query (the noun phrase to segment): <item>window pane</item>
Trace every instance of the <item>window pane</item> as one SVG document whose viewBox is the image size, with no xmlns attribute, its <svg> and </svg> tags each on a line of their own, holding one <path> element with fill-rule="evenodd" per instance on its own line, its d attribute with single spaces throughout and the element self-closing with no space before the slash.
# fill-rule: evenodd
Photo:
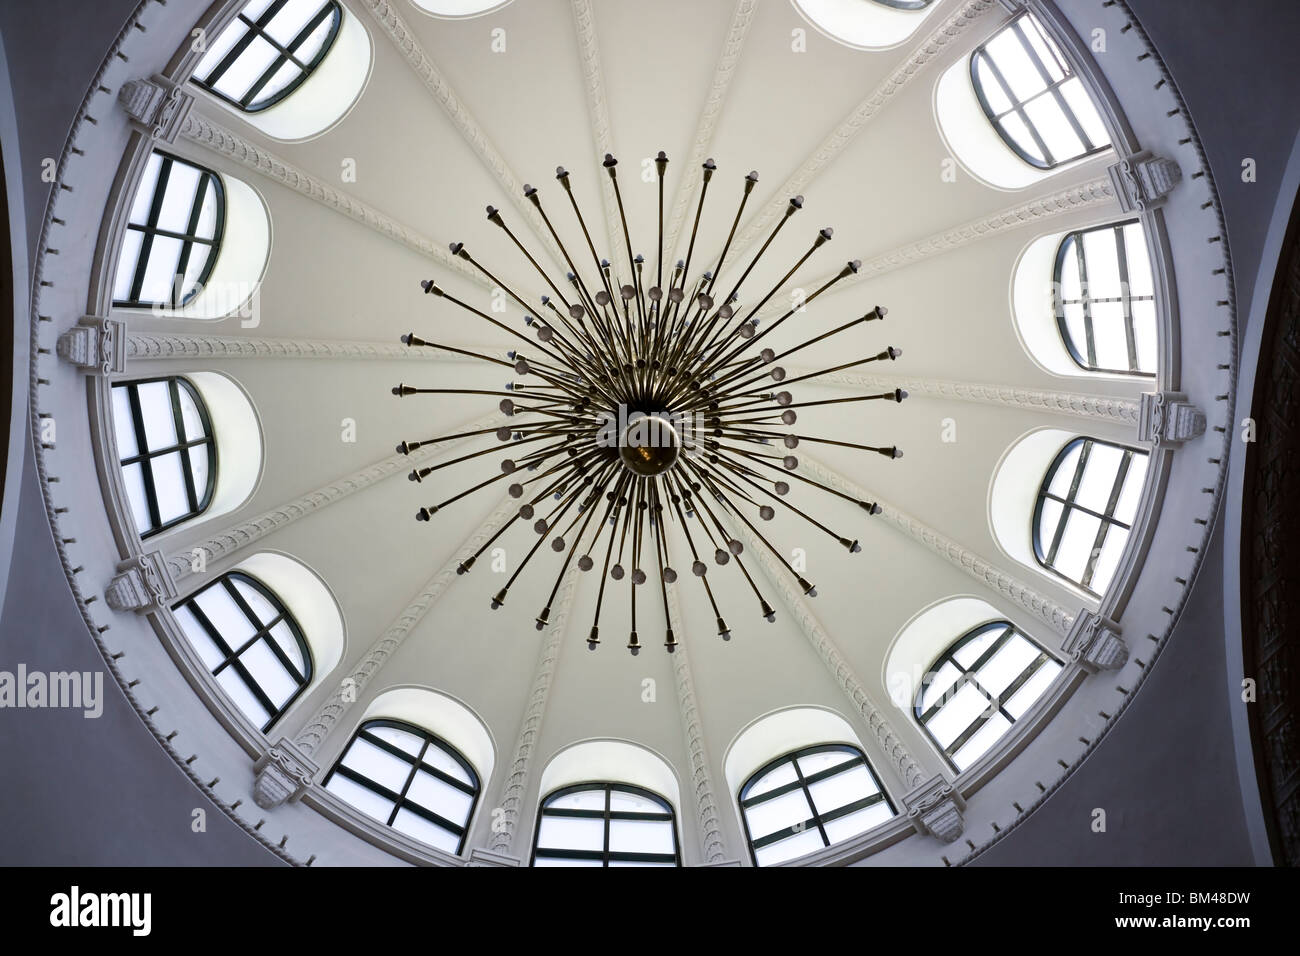
<svg viewBox="0 0 1300 956">
<path fill-rule="evenodd" d="M 1000 33 L 988 43 L 986 49 L 1009 86 L 1013 95 L 1022 102 L 1046 88 L 1046 83 L 1026 51 L 1014 29 L 1007 29 Z"/>
<path fill-rule="evenodd" d="M 186 638 L 198 654 L 204 664 L 210 671 L 215 669 L 226 657 L 199 622 L 187 605 L 183 605 L 175 610 L 175 618 L 185 634 Z"/>
<path fill-rule="evenodd" d="M 1012 636 L 979 671 L 978 678 L 981 686 L 989 693 L 998 698 L 1011 682 L 1017 678 L 1038 656 L 1039 652 L 1037 648 L 1018 636 Z"/>
<path fill-rule="evenodd" d="M 603 850 L 604 842 L 604 819 L 569 818 L 544 815 L 541 822 L 537 844 L 539 848 L 570 850 Z"/>
<path fill-rule="evenodd" d="M 201 184 L 201 173 L 197 168 L 188 164 L 173 162 L 157 225 L 161 229 L 177 233 L 187 234 L 197 191 Z"/>
<path fill-rule="evenodd" d="M 954 652 L 953 657 L 960 666 L 967 669 L 971 668 L 1002 635 L 1002 630 L 998 628 L 990 628 L 980 632 L 977 636 L 965 641 L 959 649 Z"/>
<path fill-rule="evenodd" d="M 1137 506 L 1144 485 L 1149 459 L 1145 454 L 1134 453 L 1125 479 L 1125 483 L 1116 507 L 1115 516 L 1119 521 L 1130 525 L 1135 521 Z"/>
<path fill-rule="evenodd" d="M 1157 344 L 1156 319 L 1154 301 L 1140 301 L 1132 303 L 1132 309 L 1139 370 L 1151 374 L 1155 373 L 1157 366 Z"/>
<path fill-rule="evenodd" d="M 148 259 L 143 282 L 138 300 L 144 302 L 171 303 L 174 284 L 183 243 L 179 240 L 161 236 L 154 236 Z"/>
<path fill-rule="evenodd" d="M 411 772 L 411 764 L 363 739 L 359 738 L 353 741 L 341 763 L 351 769 L 395 793 L 401 792 Z"/>
<path fill-rule="evenodd" d="M 458 852 L 461 838 L 412 812 L 404 808 L 398 811 L 393 823 L 393 828 L 429 845 L 453 854 Z"/>
<path fill-rule="evenodd" d="M 161 456 L 150 459 L 148 466 L 152 474 L 160 522 L 164 524 L 174 521 L 190 513 L 190 507 L 181 458 L 179 452 L 172 452 Z"/>
<path fill-rule="evenodd" d="M 148 221 L 163 160 L 162 156 L 156 152 L 151 154 L 147 162 L 140 184 L 134 197 L 128 222 L 144 226 Z"/>
<path fill-rule="evenodd" d="M 800 755 L 796 762 L 805 779 L 821 772 L 853 762 L 857 759 L 857 755 L 836 750 Z"/>
<path fill-rule="evenodd" d="M 999 121 L 1006 137 L 1014 143 L 1027 154 L 1040 163 L 1046 162 L 1046 158 L 1031 134 L 1028 126 L 1020 115 L 1016 113 L 1011 113 Z"/>
<path fill-rule="evenodd" d="M 1088 463 L 1075 500 L 1082 506 L 1104 514 L 1125 453 L 1120 449 L 1113 446 L 1095 442 L 1091 444 Z"/>
<path fill-rule="evenodd" d="M 928 729 L 942 748 L 946 748 L 963 733 L 990 707 L 990 701 L 972 685 L 968 683 L 959 690 L 927 724 Z"/>
<path fill-rule="evenodd" d="M 123 242 L 115 278 L 113 295 L 115 301 L 126 301 L 130 299 L 131 291 L 138 265 L 144 234 L 137 230 L 128 229 L 124 234 Z"/>
<path fill-rule="evenodd" d="M 921 701 L 921 707 L 923 712 L 927 711 L 946 696 L 961 676 L 961 672 L 956 665 L 946 660 L 935 674 L 934 678 L 924 690 Z"/>
<path fill-rule="evenodd" d="M 258 727 L 264 727 L 268 722 L 270 715 L 254 695 L 234 667 L 227 667 L 216 675 L 217 682 L 230 698 L 236 707 Z"/>
<path fill-rule="evenodd" d="M 158 450 L 174 446 L 177 442 L 174 418 L 170 395 L 170 385 L 166 381 L 142 383 L 136 387 L 145 429 L 146 440 L 149 450 Z"/>
<path fill-rule="evenodd" d="M 994 713 L 967 741 L 953 756 L 953 761 L 959 770 L 964 770 L 975 762 L 995 744 L 1011 728 L 1011 723 L 1000 714 Z"/>
<path fill-rule="evenodd" d="M 418 756 L 425 743 L 423 738 L 409 732 L 394 727 L 370 726 L 366 728 L 366 732 L 387 742 L 414 756 Z"/>
<path fill-rule="evenodd" d="M 280 44 L 287 47 L 320 10 L 322 6 L 321 0 L 288 0 L 267 25 L 266 32 Z"/>
<path fill-rule="evenodd" d="M 1077 582 L 1081 582 L 1090 559 L 1100 521 L 1094 517 L 1072 509 L 1066 520 L 1066 524 L 1054 565 L 1061 574 Z"/>
<path fill-rule="evenodd" d="M 218 583 L 203 590 L 193 600 L 203 614 L 230 648 L 236 649 L 253 637 L 256 630 L 222 586 Z"/>
<path fill-rule="evenodd" d="M 1089 139 L 1093 148 L 1109 145 L 1110 139 L 1096 107 L 1084 88 L 1081 80 L 1076 77 L 1062 84 L 1061 93 Z"/>
<path fill-rule="evenodd" d="M 1013 696 L 1003 703 L 1003 708 L 1015 719 L 1019 719 L 1046 691 L 1061 670 L 1060 665 L 1054 661 L 1046 661 L 1033 675 Z"/>
<path fill-rule="evenodd" d="M 751 835 L 754 839 L 811 819 L 813 815 L 812 810 L 802 790 L 796 790 L 745 809 Z"/>
<path fill-rule="evenodd" d="M 887 805 L 880 803 L 854 812 L 824 824 L 828 839 L 833 843 L 847 839 L 889 820 L 893 815 Z"/>
<path fill-rule="evenodd" d="M 793 835 L 774 844 L 757 849 L 755 854 L 758 866 L 767 866 L 793 859 L 823 848 L 825 844 L 817 830 L 813 828 Z"/>
<path fill-rule="evenodd" d="M 252 678 L 277 710 L 282 709 L 298 689 L 297 683 L 275 656 L 265 640 L 258 640 L 240 655 L 240 659 Z"/>
<path fill-rule="evenodd" d="M 821 815 L 876 793 L 877 789 L 869 771 L 862 764 L 848 770 L 810 785 L 810 791 L 815 807 Z"/>
<path fill-rule="evenodd" d="M 612 820 L 610 826 L 610 848 L 612 852 L 673 854 L 675 850 L 673 824 L 669 822 Z"/>
<path fill-rule="evenodd" d="M 618 812 L 657 813 L 663 813 L 667 812 L 659 802 L 642 795 L 614 789 L 610 793 L 610 810 Z"/>
<path fill-rule="evenodd" d="M 793 763 L 783 763 L 760 778 L 747 789 L 746 797 L 754 797 L 793 782 L 797 779 L 797 775 Z"/>
<path fill-rule="evenodd" d="M 339 774 L 334 774 L 329 778 L 326 788 L 357 809 L 378 820 L 382 823 L 386 823 L 393 807 L 392 802 L 371 790 Z"/>
<path fill-rule="evenodd" d="M 547 808 L 568 809 L 577 809 L 597 811 L 603 813 L 605 809 L 606 797 L 603 788 L 598 790 L 583 790 L 551 798 L 547 803 Z"/>
<path fill-rule="evenodd" d="M 1062 498 L 1067 497 L 1076 470 L 1083 446 L 1082 442 L 1072 443 L 1065 455 L 1055 467 L 1048 488 L 1051 493 Z"/>
<path fill-rule="evenodd" d="M 1141 224 L 1136 222 L 1127 224 L 1123 227 L 1129 282 L 1129 293 L 1133 296 L 1147 296 L 1155 294 L 1149 256 Z"/>
<path fill-rule="evenodd" d="M 1087 294 L 1092 298 L 1118 298 L 1122 293 L 1118 263 L 1118 255 L 1114 230 L 1108 227 L 1086 231 L 1082 236 L 1083 248 L 1087 264 L 1088 280 Z"/>
<path fill-rule="evenodd" d="M 232 99 L 240 100 L 279 56 L 279 51 L 260 36 L 253 40 L 217 83 L 217 90 Z"/>
<path fill-rule="evenodd" d="M 417 771 L 407 794 L 408 800 L 457 824 L 463 825 L 467 821 L 471 811 L 473 800 L 471 796 L 449 785 L 424 771 Z"/>
<path fill-rule="evenodd" d="M 119 457 L 124 459 L 134 457 L 137 452 L 137 445 L 131 408 L 129 386 L 115 386 L 112 390 L 114 429 Z"/>
</svg>

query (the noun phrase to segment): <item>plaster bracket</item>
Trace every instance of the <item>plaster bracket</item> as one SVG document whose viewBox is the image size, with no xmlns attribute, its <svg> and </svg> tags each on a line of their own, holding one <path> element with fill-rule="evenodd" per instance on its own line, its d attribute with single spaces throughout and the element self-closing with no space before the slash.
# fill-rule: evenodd
<svg viewBox="0 0 1300 956">
<path fill-rule="evenodd" d="M 1138 440 L 1159 445 L 1176 445 L 1199 437 L 1205 433 L 1207 421 L 1204 412 L 1198 407 L 1188 402 L 1183 394 L 1171 392 L 1151 392 L 1141 394 L 1139 406 Z"/>
<path fill-rule="evenodd" d="M 903 798 L 908 819 L 920 835 L 932 835 L 945 843 L 953 843 L 964 831 L 963 811 L 965 807 L 965 801 L 953 785 L 941 775 L 936 775 L 919 785 Z"/>
<path fill-rule="evenodd" d="M 195 97 L 163 76 L 156 75 L 150 79 L 137 79 L 125 83 L 119 91 L 118 100 L 135 125 L 155 141 L 161 144 L 171 144 L 175 142 L 184 123 L 194 105 Z"/>
<path fill-rule="evenodd" d="M 109 606 L 118 611 L 134 610 L 144 613 L 163 608 L 177 597 L 177 588 L 162 551 L 154 551 L 139 555 L 117 564 L 118 573 L 105 588 L 105 598 Z"/>
<path fill-rule="evenodd" d="M 125 371 L 127 348 L 126 325 L 124 321 L 94 316 L 85 316 L 76 325 L 62 333 L 57 340 L 56 351 L 60 358 L 91 374 L 102 375 L 120 374 Z"/>
<path fill-rule="evenodd" d="M 1155 156 L 1149 151 L 1141 151 L 1107 168 L 1115 197 L 1124 213 L 1143 212 L 1159 206 L 1182 178 L 1181 168 L 1173 160 Z"/>
<path fill-rule="evenodd" d="M 521 859 L 502 853 L 483 848 L 472 848 L 466 866 L 469 867 L 519 867 L 523 865 Z"/>
<path fill-rule="evenodd" d="M 1073 625 L 1061 648 L 1064 654 L 1081 665 L 1090 673 L 1121 668 L 1128 660 L 1128 649 L 1120 634 L 1119 625 L 1090 611 L 1082 610 L 1075 618 Z"/>
<path fill-rule="evenodd" d="M 288 737 L 281 737 L 254 765 L 255 778 L 253 792 L 254 800 L 259 807 L 269 810 L 288 802 L 296 802 L 313 784 L 313 778 L 320 768 Z"/>
</svg>

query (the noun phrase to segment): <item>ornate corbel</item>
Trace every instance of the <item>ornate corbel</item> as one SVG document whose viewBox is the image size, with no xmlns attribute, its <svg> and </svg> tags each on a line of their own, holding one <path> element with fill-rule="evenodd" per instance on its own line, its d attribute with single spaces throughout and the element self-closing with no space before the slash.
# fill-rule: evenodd
<svg viewBox="0 0 1300 956">
<path fill-rule="evenodd" d="M 1062 645 L 1062 651 L 1067 657 L 1080 663 L 1086 670 L 1093 672 L 1118 669 L 1124 665 L 1128 658 L 1128 649 L 1121 636 L 1119 624 L 1084 609 L 1076 616 L 1071 630 Z"/>
<path fill-rule="evenodd" d="M 56 351 L 60 358 L 92 374 L 120 374 L 125 371 L 127 348 L 126 326 L 124 321 L 94 316 L 86 316 L 81 319 L 78 324 L 62 333 L 57 340 Z"/>
<path fill-rule="evenodd" d="M 1154 156 L 1150 151 L 1141 151 L 1109 167 L 1107 171 L 1116 197 L 1123 212 L 1128 213 L 1146 211 L 1162 204 L 1165 198 L 1181 180 L 1183 174 L 1175 161 L 1166 158 Z"/>
<path fill-rule="evenodd" d="M 1140 395 L 1138 430 L 1138 440 L 1158 444 L 1180 444 L 1205 434 L 1207 421 L 1204 412 L 1198 407 L 1188 402 L 1184 394 L 1169 392 L 1153 392 Z"/>
<path fill-rule="evenodd" d="M 125 83 L 119 91 L 119 102 L 137 126 L 154 140 L 166 144 L 174 143 L 195 102 L 195 98 L 173 82 L 158 74 L 150 79 L 137 79 Z"/>
<path fill-rule="evenodd" d="M 936 775 L 918 786 L 903 798 L 908 819 L 920 835 L 932 835 L 946 843 L 953 843 L 963 833 L 965 801 L 953 785 L 941 775 Z"/>
<path fill-rule="evenodd" d="M 109 606 L 118 611 L 136 610 L 143 613 L 166 607 L 177 597 L 177 589 L 164 555 L 159 551 L 152 551 L 117 564 L 118 573 L 105 589 L 105 598 Z"/>
<path fill-rule="evenodd" d="M 255 777 L 253 795 L 258 807 L 269 810 L 288 802 L 296 802 L 313 784 L 314 776 L 320 767 L 300 750 L 294 742 L 286 737 L 281 737 L 254 765 Z"/>
</svg>

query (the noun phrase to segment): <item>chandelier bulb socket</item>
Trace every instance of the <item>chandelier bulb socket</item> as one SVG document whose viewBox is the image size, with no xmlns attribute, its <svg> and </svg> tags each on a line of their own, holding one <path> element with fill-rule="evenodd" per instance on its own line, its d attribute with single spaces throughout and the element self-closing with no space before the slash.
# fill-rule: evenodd
<svg viewBox="0 0 1300 956">
<path fill-rule="evenodd" d="M 469 573 L 473 566 L 477 558 L 476 554 L 471 556 L 460 562 L 457 568 L 457 575 L 463 575 Z"/>
<path fill-rule="evenodd" d="M 502 588 L 493 598 L 491 602 L 491 606 L 493 610 L 498 609 L 504 604 L 506 599 L 508 588 Z"/>
<path fill-rule="evenodd" d="M 775 623 L 775 612 L 765 599 L 761 599 L 762 617 L 770 623 Z"/>
</svg>

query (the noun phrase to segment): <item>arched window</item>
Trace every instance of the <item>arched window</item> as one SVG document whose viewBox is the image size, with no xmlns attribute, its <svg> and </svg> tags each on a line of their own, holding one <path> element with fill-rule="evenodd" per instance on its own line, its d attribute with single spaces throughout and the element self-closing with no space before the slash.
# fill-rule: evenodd
<svg viewBox="0 0 1300 956">
<path fill-rule="evenodd" d="M 861 750 L 845 744 L 828 744 L 792 751 L 760 768 L 741 786 L 738 799 L 752 858 L 757 866 L 770 865 L 798 857 L 859 834 L 894 816 L 894 809 Z"/>
<path fill-rule="evenodd" d="M 206 667 L 236 706 L 265 733 L 312 680 L 313 658 L 298 622 L 273 591 L 255 577 L 239 571 L 229 572 L 173 607 L 175 618 Z"/>
<path fill-rule="evenodd" d="M 375 719 L 364 722 L 325 779 L 323 786 L 354 807 L 390 827 L 424 843 L 457 855 L 463 850 L 468 828 L 481 788 L 479 777 L 467 759 L 454 746 L 418 726 L 393 719 Z"/>
<path fill-rule="evenodd" d="M 217 455 L 208 409 L 194 386 L 186 379 L 176 377 L 114 384 L 112 394 L 116 441 L 127 497 L 141 538 L 146 538 L 203 512 L 212 501 L 216 485 Z"/>
<path fill-rule="evenodd" d="M 294 92 L 322 62 L 334 44 L 342 23 L 343 11 L 336 0 L 252 0 L 241 11 L 236 20 L 218 36 L 197 67 L 194 78 L 198 84 L 242 112 L 255 113 L 268 109 Z"/>
<path fill-rule="evenodd" d="M 1129 221 L 1068 233 L 1058 249 L 1053 277 L 1056 294 L 1056 318 L 1060 334 L 1074 362 L 1089 371 L 1152 376 L 1156 370 L 1156 320 L 1153 282 L 1143 229 L 1138 221 Z"/>
<path fill-rule="evenodd" d="M 225 198 L 220 178 L 209 170 L 166 153 L 155 151 L 147 162 L 143 178 L 133 200 L 117 268 L 114 287 L 114 306 L 142 308 L 180 308 L 190 302 L 210 279 L 221 243 L 226 217 Z"/>
<path fill-rule="evenodd" d="M 1006 620 L 979 624 L 948 647 L 931 665 L 920 686 L 913 709 L 917 720 L 959 772 L 965 770 L 986 753 L 1043 694 L 1061 668 L 1060 664 Z"/>
<path fill-rule="evenodd" d="M 1047 470 L 1039 491 L 1032 524 L 1034 553 L 1041 565 L 1100 597 L 1113 579 L 1133 524 L 1148 465 L 1146 452 L 1090 438 L 1073 439 L 1061 450 Z"/>
<path fill-rule="evenodd" d="M 1043 171 L 1108 148 L 1110 141 L 1106 129 L 1081 80 L 1075 75 L 1060 50 L 1033 15 L 1022 14 L 973 52 L 970 63 L 972 83 L 981 107 L 1005 143 L 1025 162 Z"/>
<path fill-rule="evenodd" d="M 553 792 L 542 801 L 534 841 L 532 866 L 681 866 L 673 807 L 666 799 L 647 789 L 623 783 L 589 783 L 569 786 Z"/>
</svg>

